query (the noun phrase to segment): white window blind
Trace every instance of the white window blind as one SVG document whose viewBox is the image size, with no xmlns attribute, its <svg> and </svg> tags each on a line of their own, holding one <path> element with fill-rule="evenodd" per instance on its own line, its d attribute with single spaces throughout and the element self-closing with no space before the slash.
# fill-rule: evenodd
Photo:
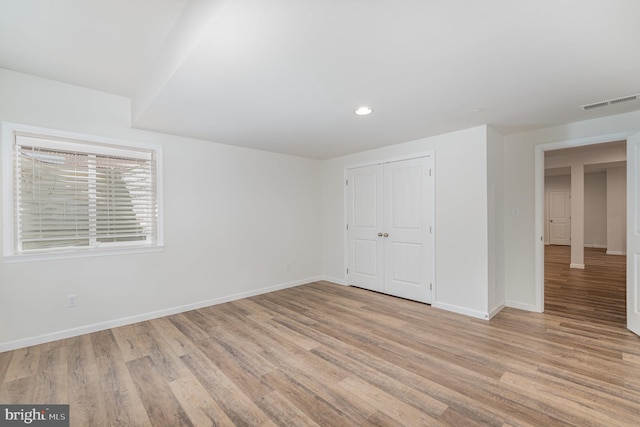
<svg viewBox="0 0 640 427">
<path fill-rule="evenodd" d="M 16 135 L 14 149 L 14 226 L 15 252 L 20 253 L 43 252 L 64 250 L 105 248 L 123 246 L 155 245 L 157 241 L 158 219 L 156 161 L 153 150 L 129 149 L 98 144 L 81 143 Z"/>
</svg>

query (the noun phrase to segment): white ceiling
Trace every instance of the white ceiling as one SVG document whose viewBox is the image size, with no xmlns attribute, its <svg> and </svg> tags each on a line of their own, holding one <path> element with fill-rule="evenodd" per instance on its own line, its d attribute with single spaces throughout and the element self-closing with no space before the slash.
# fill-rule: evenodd
<svg viewBox="0 0 640 427">
<path fill-rule="evenodd" d="M 640 93 L 640 1 L 636 0 L 393 0 L 0 0 L 0 67 L 129 97 L 133 106 L 132 126 L 224 143 L 322 159 L 416 139 L 487 123 L 506 134 L 640 109 L 640 100 L 583 112 L 579 105 Z M 358 117 L 352 111 L 364 103 L 375 110 L 370 116 Z"/>
</svg>

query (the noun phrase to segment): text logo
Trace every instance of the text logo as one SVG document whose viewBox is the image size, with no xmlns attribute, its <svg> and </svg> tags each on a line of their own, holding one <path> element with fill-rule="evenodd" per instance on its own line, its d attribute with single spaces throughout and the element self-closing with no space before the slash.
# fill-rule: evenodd
<svg viewBox="0 0 640 427">
<path fill-rule="evenodd" d="M 69 405 L 0 405 L 0 427 L 30 426 L 45 427 L 69 427 Z"/>
</svg>

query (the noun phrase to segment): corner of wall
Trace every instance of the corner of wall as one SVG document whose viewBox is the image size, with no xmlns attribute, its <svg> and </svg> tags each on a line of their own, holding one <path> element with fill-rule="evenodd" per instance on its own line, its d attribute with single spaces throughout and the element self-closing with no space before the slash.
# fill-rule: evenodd
<svg viewBox="0 0 640 427">
<path fill-rule="evenodd" d="M 488 310 L 491 318 L 504 307 L 506 295 L 505 286 L 504 218 L 505 207 L 504 200 L 504 136 L 490 126 L 487 126 L 487 175 L 488 197 L 488 265 Z"/>
</svg>

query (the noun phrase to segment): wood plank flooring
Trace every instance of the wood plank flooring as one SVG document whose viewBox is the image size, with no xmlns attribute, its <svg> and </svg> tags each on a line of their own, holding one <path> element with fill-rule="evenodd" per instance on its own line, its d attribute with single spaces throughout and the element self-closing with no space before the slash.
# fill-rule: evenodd
<svg viewBox="0 0 640 427">
<path fill-rule="evenodd" d="M 592 248 L 585 248 L 585 269 L 570 269 L 570 246 L 563 246 L 550 245 L 545 247 L 545 313 L 614 326 L 624 326 L 626 322 L 626 256 L 606 255 L 606 249 Z"/>
<path fill-rule="evenodd" d="M 607 300 L 620 292 L 606 291 L 604 308 L 586 309 L 590 299 L 580 287 L 581 299 L 573 300 L 561 291 L 575 285 L 572 272 L 560 273 L 561 261 L 547 284 L 549 313 L 541 314 L 506 308 L 489 322 L 435 309 L 427 305 L 349 287 L 320 282 L 87 335 L 0 354 L 0 403 L 70 403 L 72 426 L 397 426 L 443 425 L 458 426 L 640 426 L 640 338 L 625 330 L 617 305 Z M 579 280 L 588 283 L 599 272 L 593 263 Z"/>
</svg>

